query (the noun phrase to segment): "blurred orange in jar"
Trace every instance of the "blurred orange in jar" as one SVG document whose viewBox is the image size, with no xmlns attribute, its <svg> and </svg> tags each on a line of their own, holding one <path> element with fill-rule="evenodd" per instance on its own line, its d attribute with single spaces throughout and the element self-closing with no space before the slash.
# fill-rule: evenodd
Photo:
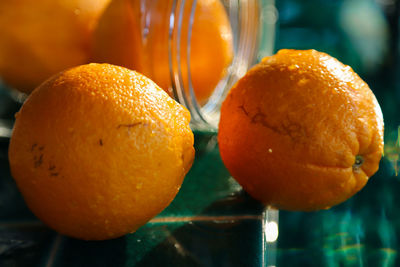
<svg viewBox="0 0 400 267">
<path fill-rule="evenodd" d="M 35 1 L 25 0 L 0 1 L 0 77 L 9 85 L 25 93 L 29 93 L 44 80 L 56 73 L 70 67 L 86 63 L 88 60 L 92 33 L 98 18 L 110 0 L 39 0 Z"/>
<path fill-rule="evenodd" d="M 193 0 L 185 1 L 178 0 L 173 7 L 174 1 L 113 0 L 103 15 L 95 32 L 92 60 L 96 62 L 105 62 L 123 66 L 139 71 L 153 80 L 172 96 L 172 89 L 170 57 L 179 57 L 183 84 L 187 89 L 189 84 L 188 73 L 188 61 L 190 68 L 191 79 L 197 100 L 201 103 L 206 102 L 218 83 L 225 74 L 233 56 L 233 47 L 232 32 L 228 18 L 223 5 L 219 0 L 200 0 L 196 2 L 192 26 L 190 25 Z M 174 29 L 170 37 L 170 26 Z M 178 22 L 182 14 L 182 23 Z M 190 51 L 188 40 L 190 36 Z M 175 6 L 175 11 L 171 12 Z"/>
</svg>

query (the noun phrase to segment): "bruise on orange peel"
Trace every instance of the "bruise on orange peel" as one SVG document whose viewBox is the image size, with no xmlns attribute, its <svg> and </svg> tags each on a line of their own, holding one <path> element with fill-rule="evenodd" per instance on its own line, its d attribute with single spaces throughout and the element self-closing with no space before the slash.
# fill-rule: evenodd
<svg viewBox="0 0 400 267">
<path fill-rule="evenodd" d="M 360 190 L 377 170 L 383 151 L 383 117 L 378 103 L 373 93 L 365 82 L 350 68 L 329 55 L 313 50 L 281 50 L 275 55 L 264 58 L 262 62 L 252 68 L 231 90 L 222 105 L 218 137 L 221 156 L 224 163 L 232 175 L 250 195 L 266 204 L 280 209 L 309 211 L 329 208 L 346 200 Z"/>
</svg>

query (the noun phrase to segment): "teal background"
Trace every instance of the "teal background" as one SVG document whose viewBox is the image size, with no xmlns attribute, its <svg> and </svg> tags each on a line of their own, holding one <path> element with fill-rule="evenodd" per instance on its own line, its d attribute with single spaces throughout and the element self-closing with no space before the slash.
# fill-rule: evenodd
<svg viewBox="0 0 400 267">
<path fill-rule="evenodd" d="M 364 189 L 349 200 L 329 210 L 314 212 L 291 212 L 279 211 L 279 221 L 275 220 L 279 227 L 279 235 L 276 242 L 266 242 L 265 235 L 267 230 L 264 224 L 267 217 L 263 206 L 248 196 L 230 176 L 220 159 L 216 135 L 200 132 L 195 133 L 196 160 L 175 200 L 159 215 L 136 232 L 114 240 L 92 242 L 82 241 L 59 235 L 45 226 L 28 210 L 10 174 L 7 155 L 8 138 L 0 138 L 0 266 L 232 266 L 400 266 L 399 251 L 400 227 L 400 178 L 396 175 L 400 148 L 398 140 L 400 89 L 399 60 L 399 23 L 400 5 L 398 1 L 349 0 L 276 0 L 276 7 L 279 13 L 275 40 L 275 51 L 282 48 L 313 49 L 326 52 L 352 67 L 370 85 L 382 107 L 385 121 L 385 155 L 381 162 L 379 171 L 370 180 Z M 13 101 L 5 85 L 1 85 L 0 96 L 0 113 L 2 120 L 11 120 L 20 105 Z"/>
</svg>

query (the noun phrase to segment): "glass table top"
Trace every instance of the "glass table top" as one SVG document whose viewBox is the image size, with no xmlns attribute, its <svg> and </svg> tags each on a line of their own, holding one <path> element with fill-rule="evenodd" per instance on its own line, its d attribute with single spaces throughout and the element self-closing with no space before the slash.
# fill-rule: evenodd
<svg viewBox="0 0 400 267">
<path fill-rule="evenodd" d="M 117 239 L 106 241 L 82 241 L 62 236 L 49 229 L 34 217 L 27 208 L 10 175 L 6 153 L 7 144 L 2 143 L 0 162 L 0 266 L 365 266 L 396 266 L 400 263 L 397 255 L 400 224 L 399 192 L 400 182 L 398 177 L 394 176 L 392 164 L 387 160 L 383 160 L 378 174 L 374 176 L 363 190 L 346 202 L 329 210 L 314 212 L 292 212 L 264 210 L 263 206 L 243 192 L 238 184 L 232 179 L 220 160 L 215 137 L 198 134 L 196 138 L 197 157 L 193 167 L 185 179 L 183 186 L 173 203 L 160 214 L 136 232 Z"/>
</svg>

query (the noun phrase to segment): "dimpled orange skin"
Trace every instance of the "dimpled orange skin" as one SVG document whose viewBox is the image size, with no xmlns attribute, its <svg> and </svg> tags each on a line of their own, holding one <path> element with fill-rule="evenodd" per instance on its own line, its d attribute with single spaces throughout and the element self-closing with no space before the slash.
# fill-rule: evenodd
<svg viewBox="0 0 400 267">
<path fill-rule="evenodd" d="M 190 168 L 194 158 L 193 135 L 189 127 L 190 115 L 186 109 L 172 99 L 150 80 L 138 73 L 116 66 L 105 64 L 89 64 L 70 69 L 53 77 L 34 90 L 17 115 L 9 150 L 9 156 L 11 171 L 26 202 L 35 215 L 50 227 L 65 235 L 87 240 L 99 240 L 115 238 L 134 231 L 164 209 L 172 200 L 178 191 L 185 175 Z"/>
<path fill-rule="evenodd" d="M 267 205 L 280 209 L 309 211 L 329 208 L 348 199 L 361 189 L 378 169 L 383 150 L 383 118 L 378 102 L 366 83 L 348 66 L 344 65 L 329 55 L 312 50 L 281 50 L 275 55 L 265 58 L 248 72 L 231 90 L 222 105 L 218 137 L 221 156 L 230 173 L 250 195 Z"/>
<path fill-rule="evenodd" d="M 151 1 L 145 2 L 138 0 L 113 0 L 103 14 L 95 31 L 92 53 L 92 62 L 106 62 L 126 67 L 141 72 L 150 78 L 171 95 L 172 84 L 170 70 L 169 46 L 177 47 L 177 38 L 175 34 L 170 41 L 170 12 L 174 1 Z M 226 69 L 233 59 L 233 37 L 228 17 L 222 4 L 219 0 L 197 0 L 191 31 L 190 54 L 190 68 L 192 81 L 197 100 L 201 103 L 205 103 L 214 90 L 220 80 L 225 75 Z M 180 48 L 180 64 L 184 86 L 188 89 L 188 35 L 191 10 L 193 0 L 185 1 L 184 11 L 182 13 L 181 37 Z M 176 50 L 172 49 L 172 56 L 176 57 Z M 174 16 L 177 20 L 179 15 L 177 10 Z M 177 1 L 177 6 L 181 5 L 183 1 Z M 175 22 L 175 27 L 178 28 L 178 22 Z"/>
</svg>

